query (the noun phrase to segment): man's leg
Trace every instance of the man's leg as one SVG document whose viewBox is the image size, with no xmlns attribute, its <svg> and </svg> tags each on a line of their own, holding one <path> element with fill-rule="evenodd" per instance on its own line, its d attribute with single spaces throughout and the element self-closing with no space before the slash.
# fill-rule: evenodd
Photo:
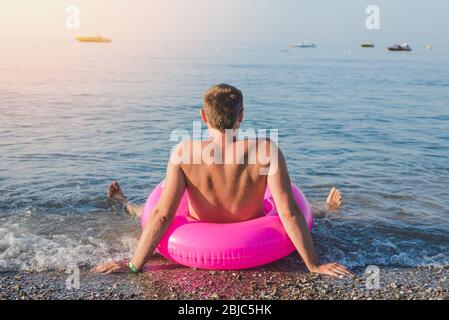
<svg viewBox="0 0 449 320">
<path fill-rule="evenodd" d="M 124 210 L 128 215 L 133 216 L 140 218 L 141 215 L 143 210 L 143 206 L 140 206 L 129 203 L 126 197 L 122 191 L 118 181 L 113 181 L 109 186 L 107 190 L 107 196 L 111 199 L 117 201 L 123 205 Z"/>
</svg>

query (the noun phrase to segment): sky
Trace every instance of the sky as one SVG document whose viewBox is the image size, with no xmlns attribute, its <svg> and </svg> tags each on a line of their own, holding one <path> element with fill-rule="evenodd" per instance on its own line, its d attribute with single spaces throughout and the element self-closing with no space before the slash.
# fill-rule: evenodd
<svg viewBox="0 0 449 320">
<path fill-rule="evenodd" d="M 319 43 L 349 43 L 367 40 L 389 44 L 404 41 L 411 43 L 449 45 L 449 2 L 445 0 L 368 0 L 311 0 L 307 1 L 293 0 L 98 0 L 2 0 L 0 4 L 0 40 L 5 41 L 11 45 L 25 41 L 37 42 L 52 39 L 71 39 L 76 35 L 94 35 L 99 34 L 112 38 L 114 42 L 121 41 L 135 41 L 147 46 L 156 41 L 179 42 L 263 42 L 290 43 L 307 40 Z M 368 5 L 378 5 L 380 12 L 380 30 L 368 30 L 364 24 L 368 15 L 364 12 Z M 66 28 L 67 17 L 66 8 L 74 4 L 80 9 L 80 29 L 71 30 Z"/>
</svg>

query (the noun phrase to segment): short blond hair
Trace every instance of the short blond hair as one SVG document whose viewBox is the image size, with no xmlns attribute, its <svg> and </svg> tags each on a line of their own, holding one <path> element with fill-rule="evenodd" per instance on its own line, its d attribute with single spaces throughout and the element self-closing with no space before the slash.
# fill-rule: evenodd
<svg viewBox="0 0 449 320">
<path fill-rule="evenodd" d="M 221 131 L 228 129 L 233 129 L 236 123 L 238 118 L 243 110 L 243 96 L 240 90 L 233 86 L 225 84 L 218 84 L 207 90 L 204 96 L 204 103 L 203 107 L 205 110 L 208 121 L 212 127 Z"/>
</svg>

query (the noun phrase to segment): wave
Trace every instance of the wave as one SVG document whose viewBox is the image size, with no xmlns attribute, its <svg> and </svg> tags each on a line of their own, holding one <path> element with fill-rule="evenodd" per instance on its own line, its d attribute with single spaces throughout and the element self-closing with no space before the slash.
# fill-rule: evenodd
<svg viewBox="0 0 449 320">
<path fill-rule="evenodd" d="M 123 228 L 120 228 L 119 223 L 112 221 L 117 220 L 117 216 L 105 215 L 91 215 L 87 217 L 79 217 L 55 215 L 51 214 L 41 215 L 33 213 L 26 213 L 18 215 L 11 215 L 1 218 L 0 237 L 0 270 L 16 270 L 39 271 L 51 269 L 64 269 L 75 264 L 79 266 L 92 266 L 111 259 L 116 260 L 130 257 L 136 245 L 136 233 L 131 231 L 134 226 L 138 230 L 136 225 L 121 221 Z"/>
<path fill-rule="evenodd" d="M 28 212 L 23 214 L 3 216 L 0 219 L 0 270 L 15 270 L 38 271 L 53 269 L 63 270 L 75 264 L 79 266 L 93 266 L 104 261 L 130 258 L 136 245 L 140 229 L 137 222 L 114 212 L 107 212 L 83 215 L 69 215 L 43 214 Z M 397 226 L 371 225 L 354 221 L 346 221 L 341 218 L 317 218 L 314 228 L 313 235 L 321 261 L 337 261 L 351 267 L 363 267 L 368 265 L 409 267 L 424 266 L 449 266 L 449 236 L 444 234 L 429 234 L 428 230 L 399 230 Z"/>
</svg>

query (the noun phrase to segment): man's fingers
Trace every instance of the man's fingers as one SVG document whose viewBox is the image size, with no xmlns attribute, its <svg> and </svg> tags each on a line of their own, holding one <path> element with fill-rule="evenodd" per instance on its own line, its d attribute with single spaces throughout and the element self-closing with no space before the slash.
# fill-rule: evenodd
<svg viewBox="0 0 449 320">
<path fill-rule="evenodd" d="M 350 274 L 349 272 L 344 270 L 337 267 L 333 270 L 337 275 L 339 277 L 349 276 Z"/>
<path fill-rule="evenodd" d="M 105 264 L 99 264 L 101 265 L 97 265 L 97 266 L 93 268 L 93 270 L 98 271 L 105 267 Z"/>
<path fill-rule="evenodd" d="M 92 272 L 104 274 L 109 274 L 114 273 L 120 270 L 121 268 L 120 264 L 119 264 L 115 262 L 109 262 L 97 266 L 91 269 Z"/>
<path fill-rule="evenodd" d="M 114 268 L 114 267 L 109 266 L 104 268 L 103 268 L 101 272 L 103 274 L 109 274 L 113 272 Z"/>
<path fill-rule="evenodd" d="M 344 272 L 345 275 L 351 276 L 354 274 L 348 269 L 343 267 L 343 268 L 338 269 L 341 270 L 343 272 Z"/>
<path fill-rule="evenodd" d="M 96 266 L 98 267 L 94 268 L 94 272 L 97 273 L 101 273 L 103 271 L 104 267 L 102 266 Z"/>
<path fill-rule="evenodd" d="M 103 273 L 110 267 L 106 265 L 107 266 L 102 266 L 99 270 L 99 272 Z"/>
<path fill-rule="evenodd" d="M 341 265 L 336 265 L 334 270 L 340 275 L 347 276 L 349 276 L 353 274 L 345 267 Z"/>
<path fill-rule="evenodd" d="M 103 273 L 105 271 L 109 268 L 111 267 L 111 263 L 106 263 L 99 265 L 94 268 L 94 271 L 99 273 Z"/>
<path fill-rule="evenodd" d="M 334 269 L 334 272 L 339 276 L 344 276 L 348 274 L 343 270 L 339 269 L 335 268 L 337 269 Z"/>
<path fill-rule="evenodd" d="M 334 277 L 339 277 L 339 274 L 334 270 L 328 270 L 327 274 Z"/>
<path fill-rule="evenodd" d="M 345 266 L 341 264 L 337 263 L 334 263 L 334 266 L 342 269 L 345 270 L 349 271 L 349 269 Z"/>
<path fill-rule="evenodd" d="M 348 272 L 350 272 L 350 270 L 346 267 L 340 264 L 337 264 L 337 266 L 338 268 Z"/>
<path fill-rule="evenodd" d="M 119 264 L 113 264 L 115 265 L 111 265 L 104 273 L 105 274 L 110 274 L 118 272 L 122 269 L 121 268 Z"/>
</svg>

